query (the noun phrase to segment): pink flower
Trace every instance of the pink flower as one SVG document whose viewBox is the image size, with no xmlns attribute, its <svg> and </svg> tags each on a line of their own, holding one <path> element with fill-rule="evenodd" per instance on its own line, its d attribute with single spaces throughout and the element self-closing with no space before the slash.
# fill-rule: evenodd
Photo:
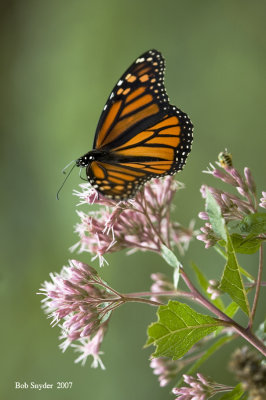
<svg viewBox="0 0 266 400">
<path fill-rule="evenodd" d="M 100 259 L 101 267 L 105 261 L 104 256 L 106 253 L 118 251 L 126 248 L 130 253 L 139 250 L 145 251 L 148 250 L 160 253 L 161 244 L 176 245 L 182 254 L 187 248 L 194 234 L 193 229 L 193 224 L 186 228 L 179 224 L 170 220 L 170 213 L 174 196 L 177 190 L 181 189 L 182 185 L 173 179 L 174 178 L 169 176 L 162 179 L 154 179 L 145 185 L 143 189 L 139 192 L 133 200 L 116 202 L 105 198 L 97 193 L 89 184 L 84 184 L 80 185 L 82 191 L 73 193 L 80 198 L 80 204 L 89 204 L 96 203 L 101 207 L 96 211 L 87 211 L 89 212 L 77 211 L 80 221 L 76 226 L 74 231 L 79 235 L 79 240 L 71 249 L 71 251 L 78 249 L 78 252 L 88 252 Z"/>
<path fill-rule="evenodd" d="M 185 357 L 177 360 L 173 360 L 165 357 L 153 358 L 150 363 L 150 367 L 153 369 L 153 373 L 158 376 L 159 383 L 161 387 L 168 385 L 172 380 L 177 379 L 180 372 L 183 368 L 193 363 L 198 359 L 205 353 L 198 351 L 203 346 L 205 342 L 211 339 L 211 336 L 208 337 L 206 337 L 194 345 L 188 352 Z M 154 280 L 157 276 L 158 279 L 164 280 L 164 274 L 154 274 Z"/>
<path fill-rule="evenodd" d="M 95 269 L 83 263 L 72 259 L 69 266 L 64 266 L 60 273 L 50 274 L 51 282 L 44 282 L 39 294 L 46 296 L 42 301 L 45 313 L 48 314 L 48 318 L 52 318 L 52 325 L 56 325 L 60 322 L 61 333 L 59 338 L 64 341 L 59 346 L 63 352 L 70 346 L 82 353 L 75 362 L 82 361 L 83 365 L 90 354 L 93 358 L 93 367 L 99 365 L 104 368 L 99 356 L 101 354 L 100 347 L 112 311 L 116 306 L 120 305 L 120 299 L 116 294 L 98 275 Z"/>
<path fill-rule="evenodd" d="M 150 367 L 153 369 L 153 373 L 158 376 L 159 383 L 161 387 L 164 387 L 168 385 L 172 379 L 176 379 L 178 372 L 183 368 L 185 364 L 180 360 L 172 360 L 167 358 L 161 357 L 159 358 L 153 358 L 150 363 Z"/>
<path fill-rule="evenodd" d="M 187 375 L 183 375 L 184 382 L 189 386 L 180 387 L 180 388 L 177 387 L 172 390 L 173 394 L 178 396 L 175 400 L 206 400 L 218 393 L 227 391 L 231 391 L 233 388 L 211 381 L 207 379 L 201 374 L 197 372 L 197 378 Z"/>
<path fill-rule="evenodd" d="M 196 236 L 197 239 L 204 242 L 205 244 L 205 248 L 208 248 L 215 245 L 219 240 L 220 238 L 217 237 L 213 231 L 211 225 L 208 221 L 204 226 L 200 228 L 200 229 L 202 233 Z"/>
<path fill-rule="evenodd" d="M 264 190 L 262 193 L 262 198 L 261 196 L 259 206 L 263 208 L 266 208 L 266 193 Z"/>
<path fill-rule="evenodd" d="M 75 363 L 81 362 L 83 367 L 84 366 L 89 355 L 93 357 L 93 361 L 91 366 L 96 369 L 100 364 L 101 369 L 105 369 L 105 367 L 99 355 L 104 353 L 100 351 L 100 346 L 103 340 L 106 328 L 106 324 L 103 324 L 98 330 L 97 332 L 92 339 L 85 338 L 79 340 L 79 344 L 72 344 L 71 347 L 75 348 L 75 352 L 80 352 L 81 354 L 75 361 Z"/>
</svg>

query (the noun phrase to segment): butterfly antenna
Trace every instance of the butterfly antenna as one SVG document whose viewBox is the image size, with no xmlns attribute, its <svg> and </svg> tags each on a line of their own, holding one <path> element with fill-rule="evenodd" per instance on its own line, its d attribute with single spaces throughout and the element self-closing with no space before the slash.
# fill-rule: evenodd
<svg viewBox="0 0 266 400">
<path fill-rule="evenodd" d="M 65 174 L 66 174 L 66 169 L 74 162 L 76 161 L 74 160 L 73 160 L 65 166 L 62 170 L 62 173 Z"/>
<path fill-rule="evenodd" d="M 74 164 L 65 178 L 57 193 L 56 198 L 57 196 L 57 200 L 59 200 L 59 194 L 65 183 L 71 173 L 76 165 Z"/>
</svg>

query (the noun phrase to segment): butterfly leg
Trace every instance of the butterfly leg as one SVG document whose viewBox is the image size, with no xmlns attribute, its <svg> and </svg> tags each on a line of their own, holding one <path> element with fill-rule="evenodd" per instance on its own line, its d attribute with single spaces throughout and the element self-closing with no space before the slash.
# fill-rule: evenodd
<svg viewBox="0 0 266 400">
<path fill-rule="evenodd" d="M 88 179 L 84 178 L 81 176 L 82 170 L 82 168 L 80 168 L 79 177 L 83 180 L 87 182 L 88 182 Z"/>
</svg>

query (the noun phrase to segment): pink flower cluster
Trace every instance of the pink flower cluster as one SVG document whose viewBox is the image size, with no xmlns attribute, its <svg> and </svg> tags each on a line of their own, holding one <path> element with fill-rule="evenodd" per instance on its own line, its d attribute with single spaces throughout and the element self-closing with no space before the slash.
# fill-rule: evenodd
<svg viewBox="0 0 266 400">
<path fill-rule="evenodd" d="M 185 363 L 181 360 L 172 360 L 168 358 L 162 357 L 158 358 L 153 358 L 150 363 L 150 367 L 153 369 L 153 373 L 158 376 L 159 383 L 161 387 L 164 387 L 169 384 L 171 380 L 176 379 L 178 372 L 184 367 Z"/>
<path fill-rule="evenodd" d="M 179 388 L 175 388 L 171 391 L 177 396 L 176 400 L 206 400 L 210 398 L 216 394 L 222 392 L 231 391 L 233 388 L 211 381 L 207 379 L 201 374 L 197 372 L 197 378 L 189 375 L 183 375 L 184 382 L 189 386 Z"/>
<path fill-rule="evenodd" d="M 79 236 L 79 241 L 70 249 L 74 252 L 77 248 L 79 252 L 90 252 L 94 257 L 99 257 L 100 265 L 105 263 L 104 254 L 126 249 L 130 252 L 140 250 L 144 251 L 148 250 L 160 253 L 161 245 L 165 244 L 169 247 L 176 245 L 182 254 L 187 248 L 189 243 L 193 236 L 193 223 L 187 229 L 178 223 L 170 221 L 170 214 L 172 206 L 172 201 L 176 191 L 183 187 L 182 185 L 169 176 L 163 179 L 156 179 L 146 184 L 133 200 L 116 202 L 105 198 L 97 193 L 89 184 L 81 184 L 81 192 L 75 191 L 74 194 L 80 198 L 79 205 L 84 204 L 97 204 L 101 206 L 98 211 L 77 212 L 81 222 L 76 225 L 75 231 Z"/>
<path fill-rule="evenodd" d="M 100 357 L 100 348 L 110 315 L 110 303 L 118 300 L 110 295 L 109 287 L 101 279 L 94 268 L 72 259 L 69 266 L 64 266 L 60 273 L 50 274 L 51 281 L 43 283 L 39 293 L 45 296 L 42 301 L 44 311 L 52 321 L 53 326 L 59 323 L 61 330 L 60 339 L 64 341 L 59 345 L 63 352 L 70 346 L 75 348 L 75 350 L 81 353 L 76 362 L 82 361 L 83 365 L 90 354 L 93 358 L 93 367 L 100 365 L 103 369 L 104 367 Z"/>
<path fill-rule="evenodd" d="M 105 261 L 104 257 L 105 253 L 127 249 L 131 252 L 138 250 L 160 252 L 163 243 L 169 247 L 176 245 L 181 252 L 185 251 L 194 234 L 192 224 L 187 228 L 170 220 L 170 215 L 174 194 L 183 186 L 171 177 L 167 177 L 162 180 L 156 179 L 146 184 L 144 188 L 137 194 L 134 200 L 116 202 L 103 197 L 87 183 L 80 185 L 82 190 L 73 192 L 80 200 L 79 205 L 99 205 L 98 210 L 84 212 L 78 211 L 80 220 L 75 229 L 79 236 L 79 240 L 72 249 L 91 253 L 94 258 L 99 257 L 101 267 Z M 44 283 L 39 293 L 45 296 L 42 302 L 44 310 L 52 320 L 52 325 L 59 324 L 61 330 L 60 339 L 64 341 L 59 345 L 63 352 L 70 346 L 81 354 L 76 361 L 84 363 L 90 354 L 93 358 L 93 367 L 99 365 L 104 368 L 100 356 L 100 348 L 112 311 L 126 301 L 124 297 L 109 286 L 100 277 L 95 269 L 73 259 L 69 266 L 63 267 L 60 273 L 50 274 L 51 281 Z M 164 284 L 158 279 L 157 286 Z"/>
</svg>

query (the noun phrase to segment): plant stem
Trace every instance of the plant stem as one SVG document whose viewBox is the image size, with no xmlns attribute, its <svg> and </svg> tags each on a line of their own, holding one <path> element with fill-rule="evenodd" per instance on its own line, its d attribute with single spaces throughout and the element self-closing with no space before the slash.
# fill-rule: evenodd
<svg viewBox="0 0 266 400">
<path fill-rule="evenodd" d="M 146 299 L 139 297 L 130 297 L 130 295 L 122 295 L 121 299 L 122 299 L 123 302 L 129 302 L 129 301 L 133 302 L 137 302 L 149 304 L 154 306 L 158 306 L 163 305 L 163 303 L 157 302 L 152 300 Z"/>
<path fill-rule="evenodd" d="M 147 222 L 149 223 L 151 227 L 154 231 L 156 235 L 163 245 L 164 244 L 167 248 L 167 245 L 162 237 L 160 233 L 156 228 L 152 222 L 150 218 L 149 213 L 147 211 L 147 203 L 145 198 L 143 194 L 142 195 L 142 200 L 145 205 L 145 208 L 142 203 L 143 202 L 139 202 L 139 204 L 141 207 L 146 218 L 147 218 Z"/>
<path fill-rule="evenodd" d="M 260 245 L 259 254 L 259 263 L 258 274 L 256 284 L 256 289 L 253 304 L 250 316 L 249 324 L 248 325 L 248 329 L 251 329 L 252 327 L 255 314 L 258 301 L 262 277 L 263 265 L 263 244 Z"/>
<path fill-rule="evenodd" d="M 213 313 L 218 316 L 223 320 L 233 325 L 234 321 L 220 310 L 200 293 L 192 283 L 186 274 L 183 268 L 181 266 L 180 268 L 180 273 L 183 279 L 187 286 L 190 290 L 192 294 L 194 299 L 201 304 L 206 308 L 213 312 Z"/>
<path fill-rule="evenodd" d="M 183 268 L 180 268 L 180 273 L 184 281 L 194 296 L 194 299 L 199 302 L 199 303 L 219 317 L 223 321 L 234 329 L 238 334 L 244 338 L 265 356 L 266 356 L 266 348 L 262 342 L 248 329 L 242 327 L 229 317 L 220 310 L 200 293 L 195 287 L 189 279 L 185 272 Z"/>
<path fill-rule="evenodd" d="M 172 291 L 151 292 L 140 292 L 125 294 L 122 296 L 127 297 L 131 297 L 133 298 L 138 297 L 165 296 L 183 297 L 187 297 L 191 298 L 195 297 L 189 292 L 182 291 L 176 290 L 174 290 Z"/>
<path fill-rule="evenodd" d="M 263 343 L 263 342 L 258 339 L 250 330 L 244 328 L 235 322 L 233 321 L 234 322 L 234 326 L 232 326 L 237 333 L 245 339 L 252 345 L 260 352 L 266 357 L 266 347 Z"/>
<path fill-rule="evenodd" d="M 105 283 L 103 281 L 99 276 L 98 279 L 94 279 L 94 282 L 99 285 L 100 285 L 106 289 L 112 292 L 113 293 L 119 298 L 121 297 L 120 293 L 118 292 L 114 289 Z"/>
<path fill-rule="evenodd" d="M 125 302 L 129 301 L 149 304 L 155 306 L 159 306 L 163 304 L 161 303 L 147 299 L 141 298 L 141 296 L 155 296 L 153 295 L 162 296 L 177 296 L 186 297 L 196 301 L 219 317 L 221 322 L 235 330 L 237 333 L 245 339 L 266 357 L 266 348 L 262 342 L 248 329 L 242 327 L 220 310 L 200 293 L 194 286 L 186 274 L 182 267 L 180 268 L 180 272 L 183 279 L 191 292 L 179 291 L 169 291 L 155 292 L 142 292 L 126 294 L 121 295 L 122 300 Z"/>
<path fill-rule="evenodd" d="M 257 285 L 257 281 L 254 282 L 256 283 L 245 283 L 245 287 L 252 288 L 253 288 Z M 266 286 L 266 282 L 265 281 L 261 281 L 260 285 L 261 287 L 265 287 Z"/>
</svg>

